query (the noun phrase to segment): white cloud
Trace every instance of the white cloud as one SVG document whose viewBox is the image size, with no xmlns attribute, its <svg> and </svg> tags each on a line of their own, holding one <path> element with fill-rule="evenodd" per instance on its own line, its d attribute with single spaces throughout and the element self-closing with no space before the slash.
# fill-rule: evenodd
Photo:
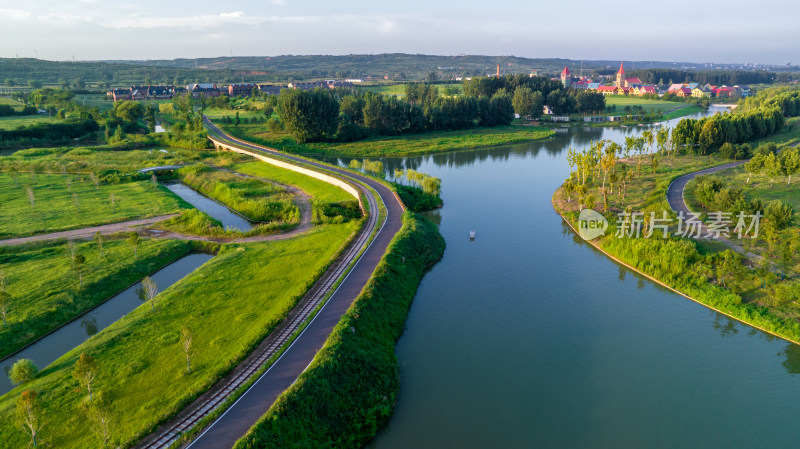
<svg viewBox="0 0 800 449">
<path fill-rule="evenodd" d="M 286 6 L 287 4 L 286 0 L 273 0 L 270 2 L 274 5 L 282 6 Z"/>
<path fill-rule="evenodd" d="M 8 19 L 17 20 L 24 20 L 28 19 L 31 15 L 29 12 L 21 10 L 15 9 L 0 9 L 0 19 L 4 18 Z"/>
</svg>

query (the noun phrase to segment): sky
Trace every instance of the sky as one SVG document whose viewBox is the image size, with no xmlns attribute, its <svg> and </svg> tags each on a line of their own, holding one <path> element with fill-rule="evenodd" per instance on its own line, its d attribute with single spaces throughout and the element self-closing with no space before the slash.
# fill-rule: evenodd
<svg viewBox="0 0 800 449">
<path fill-rule="evenodd" d="M 509 55 L 536 58 L 685 61 L 692 62 L 786 64 L 800 65 L 800 8 L 795 0 L 774 0 L 756 5 L 738 0 L 701 0 L 685 3 L 619 0 L 611 2 L 580 0 L 509 0 L 501 1 L 449 0 L 355 1 L 341 0 L 197 0 L 190 2 L 142 0 L 0 0 L 0 57 L 36 57 L 49 60 L 160 59 L 230 56 L 268 56 L 290 54 L 411 53 L 446 55 L 466 54 Z"/>
</svg>

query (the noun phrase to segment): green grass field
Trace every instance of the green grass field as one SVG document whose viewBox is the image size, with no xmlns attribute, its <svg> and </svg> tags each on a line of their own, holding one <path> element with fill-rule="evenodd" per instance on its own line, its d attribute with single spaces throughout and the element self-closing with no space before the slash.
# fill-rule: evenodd
<svg viewBox="0 0 800 449">
<path fill-rule="evenodd" d="M 390 155 L 395 156 L 450 151 L 486 147 L 510 143 L 542 139 L 552 136 L 554 132 L 543 127 L 520 126 L 502 126 L 490 128 L 479 128 L 467 130 L 434 132 L 387 137 L 381 136 L 373 137 L 355 142 L 337 143 L 318 143 L 298 144 L 287 133 L 273 134 L 268 132 L 263 125 L 241 125 L 237 127 L 230 125 L 220 125 L 225 131 L 237 137 L 270 147 L 293 153 L 306 154 L 323 154 L 361 157 Z"/>
<path fill-rule="evenodd" d="M 50 118 L 45 114 L 36 114 L 38 115 L 21 116 L 0 117 L 0 129 L 9 130 L 41 123 L 53 123 L 59 121 L 57 118 Z"/>
<path fill-rule="evenodd" d="M 23 104 L 9 97 L 0 97 L 0 105 L 8 105 L 13 107 L 17 110 L 18 110 L 22 109 L 23 105 Z"/>
<path fill-rule="evenodd" d="M 299 208 L 294 202 L 294 195 L 283 187 L 263 180 L 245 177 L 235 173 L 210 169 L 203 165 L 185 167 L 178 171 L 179 178 L 188 185 L 202 193 L 224 204 L 253 221 L 295 223 L 299 222 L 300 216 Z"/>
<path fill-rule="evenodd" d="M 124 240 L 110 240 L 103 243 L 103 256 L 95 242 L 78 244 L 76 253 L 86 257 L 82 287 L 77 273 L 72 267 L 69 248 L 66 243 L 4 248 L 0 254 L 0 268 L 5 276 L 8 291 L 12 296 L 6 326 L 0 329 L 0 358 L 5 357 L 55 329 L 161 267 L 187 253 L 191 247 L 184 242 L 165 240 L 143 240 L 138 250 L 138 258 L 134 258 L 133 250 Z"/>
<path fill-rule="evenodd" d="M 16 185 L 11 174 L 7 172 L 0 175 L 0 237 L 6 238 L 67 230 L 173 213 L 189 207 L 176 196 L 163 187 L 154 188 L 149 181 L 124 182 L 117 184 L 101 184 L 97 189 L 88 175 L 39 174 L 34 177 L 29 173 L 18 174 Z M 28 188 L 34 195 L 34 205 L 31 205 Z M 111 194 L 115 197 L 113 205 L 111 199 Z M 71 181 L 71 191 L 67 183 Z"/>
<path fill-rule="evenodd" d="M 80 105 L 85 105 L 85 106 L 94 108 L 95 107 L 99 108 L 101 112 L 107 111 L 113 108 L 114 102 L 107 97 L 106 95 L 102 94 L 77 94 L 73 100 L 76 103 Z"/>
<path fill-rule="evenodd" d="M 354 197 L 342 189 L 312 177 L 280 168 L 272 165 L 261 162 L 247 162 L 234 165 L 229 168 L 235 171 L 241 173 L 272 180 L 279 183 L 298 187 L 313 197 L 315 201 L 330 203 L 353 201 Z"/>
<path fill-rule="evenodd" d="M 26 387 L 38 391 L 42 413 L 47 422 L 39 440 L 52 447 L 80 449 L 102 446 L 90 430 L 90 423 L 79 409 L 88 396 L 71 376 L 72 368 L 80 353 L 90 354 L 98 362 L 99 372 L 94 392 L 112 402 L 114 423 L 112 438 L 113 447 L 127 447 L 170 417 L 226 373 L 254 347 L 286 314 L 362 224 L 356 221 L 345 224 L 320 226 L 300 237 L 280 241 L 224 246 L 216 257 L 185 278 L 158 295 L 155 312 L 144 304 L 45 368 L 35 380 L 14 390 L 0 398 L 0 447 L 25 447 L 29 438 L 13 423 L 14 400 Z M 182 327 L 188 327 L 193 335 L 192 371 L 187 373 L 183 350 L 179 342 Z"/>
<path fill-rule="evenodd" d="M 406 84 L 395 84 L 391 85 L 357 86 L 359 90 L 393 96 L 405 96 L 405 88 Z M 439 90 L 440 95 L 444 95 L 444 88 L 460 87 L 461 83 L 451 83 L 449 84 L 437 84 L 436 86 Z"/>
<path fill-rule="evenodd" d="M 246 156 L 231 152 L 192 150 L 177 148 L 164 148 L 118 151 L 109 150 L 107 145 L 97 149 L 84 147 L 76 148 L 72 147 L 40 148 L 21 150 L 0 158 L 0 164 L 5 172 L 12 164 L 22 171 L 30 170 L 33 166 L 40 172 L 45 171 L 59 173 L 65 168 L 67 172 L 88 174 L 92 172 L 113 171 L 128 173 L 147 167 L 169 165 L 187 165 L 205 161 L 209 164 L 218 165 L 226 165 L 252 159 Z"/>
<path fill-rule="evenodd" d="M 617 109 L 616 113 L 622 112 L 626 106 L 642 106 L 646 112 L 663 112 L 683 106 L 687 106 L 685 103 L 659 100 L 646 99 L 634 96 L 612 95 L 608 95 L 605 97 L 607 106 L 616 105 Z"/>
</svg>

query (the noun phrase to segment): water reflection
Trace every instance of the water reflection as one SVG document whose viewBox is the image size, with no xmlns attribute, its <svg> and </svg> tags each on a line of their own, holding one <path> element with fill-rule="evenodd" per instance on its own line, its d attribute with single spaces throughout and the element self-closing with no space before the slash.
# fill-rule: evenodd
<svg viewBox="0 0 800 449">
<path fill-rule="evenodd" d="M 608 139 L 623 143 L 624 137 L 643 130 L 637 128 L 576 128 L 547 140 L 495 148 L 382 160 L 389 174 L 396 168 L 411 168 L 442 178 L 444 207 L 435 213 L 448 246 L 443 259 L 422 281 L 396 352 L 401 363 L 401 389 L 396 409 L 389 423 L 367 447 L 375 449 L 404 449 L 410 447 L 561 447 L 566 448 L 673 447 L 794 447 L 800 436 L 794 417 L 800 415 L 800 401 L 796 401 L 797 379 L 789 374 L 800 371 L 800 350 L 685 299 L 610 260 L 581 239 L 552 211 L 551 194 L 569 173 L 564 150 L 589 144 L 591 140 Z M 470 229 L 479 229 L 480 241 L 469 245 L 465 237 Z"/>
<path fill-rule="evenodd" d="M 95 335 L 98 331 L 98 325 L 96 317 L 93 315 L 86 315 L 81 321 L 81 326 L 85 331 L 87 336 L 91 336 Z"/>
</svg>

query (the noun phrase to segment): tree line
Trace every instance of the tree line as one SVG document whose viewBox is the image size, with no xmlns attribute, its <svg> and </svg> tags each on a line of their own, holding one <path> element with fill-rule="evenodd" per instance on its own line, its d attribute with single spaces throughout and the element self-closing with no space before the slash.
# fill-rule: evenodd
<svg viewBox="0 0 800 449">
<path fill-rule="evenodd" d="M 645 84 L 663 84 L 696 82 L 702 84 L 721 85 L 766 84 L 774 82 L 776 78 L 776 73 L 763 71 L 724 70 L 704 71 L 690 71 L 662 68 L 635 69 L 627 74 L 632 77 L 637 77 Z"/>
<path fill-rule="evenodd" d="M 288 89 L 281 92 L 277 99 L 277 114 L 283 126 L 299 143 L 319 141 L 353 141 L 362 139 L 370 135 L 397 135 L 430 131 L 470 129 L 479 126 L 490 126 L 507 125 L 511 123 L 514 111 L 510 95 L 503 93 L 494 95 L 490 98 L 469 96 L 449 97 L 439 96 L 437 86 L 412 87 L 412 94 L 403 99 L 374 93 L 349 91 L 339 92 L 319 88 L 311 91 Z"/>
<path fill-rule="evenodd" d="M 602 112 L 605 108 L 605 97 L 600 93 L 593 91 L 565 88 L 561 82 L 552 80 L 546 77 L 516 74 L 497 77 L 478 77 L 462 80 L 462 88 L 465 95 L 479 97 L 492 97 L 498 93 L 511 95 L 514 101 L 515 112 L 523 116 L 530 116 L 536 119 L 542 115 L 543 106 L 547 105 L 554 114 L 587 113 Z"/>
<path fill-rule="evenodd" d="M 769 136 L 779 131 L 785 126 L 786 118 L 800 115 L 800 90 L 787 91 L 782 88 L 766 90 L 753 99 L 742 100 L 738 109 L 733 113 L 717 114 L 699 119 L 682 119 L 673 131 L 673 139 L 677 145 L 693 152 L 697 149 L 703 154 L 716 151 L 725 145 L 734 145 Z"/>
</svg>

